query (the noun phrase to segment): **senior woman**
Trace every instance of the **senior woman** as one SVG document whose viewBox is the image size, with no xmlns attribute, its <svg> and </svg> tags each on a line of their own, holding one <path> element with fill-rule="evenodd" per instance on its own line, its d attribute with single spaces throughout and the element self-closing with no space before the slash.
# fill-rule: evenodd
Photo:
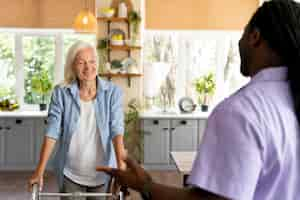
<svg viewBox="0 0 300 200">
<path fill-rule="evenodd" d="M 57 175 L 60 192 L 106 192 L 107 185 L 109 181 L 109 177 L 102 173 L 96 172 L 96 166 L 103 164 L 109 166 L 114 166 L 120 168 L 125 168 L 125 164 L 122 160 L 122 156 L 124 152 L 123 138 L 124 126 L 124 115 L 122 105 L 122 93 L 120 89 L 110 82 L 104 81 L 97 76 L 97 58 L 96 49 L 88 43 L 80 41 L 72 46 L 69 50 L 65 66 L 64 83 L 55 87 L 52 96 L 49 108 L 48 117 L 48 123 L 40 156 L 40 161 L 33 175 L 29 181 L 30 188 L 34 183 L 38 183 L 42 190 L 43 182 L 43 177 L 46 165 L 57 141 L 59 141 L 58 150 L 55 157 L 54 167 Z M 102 199 L 93 197 L 87 199 Z"/>
</svg>

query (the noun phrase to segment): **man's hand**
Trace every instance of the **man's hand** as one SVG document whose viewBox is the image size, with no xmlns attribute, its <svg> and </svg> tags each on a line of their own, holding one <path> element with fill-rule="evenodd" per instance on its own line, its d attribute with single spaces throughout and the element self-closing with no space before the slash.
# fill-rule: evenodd
<svg viewBox="0 0 300 200">
<path fill-rule="evenodd" d="M 96 170 L 104 172 L 112 176 L 116 179 L 117 183 L 124 187 L 128 187 L 141 192 L 145 184 L 152 181 L 151 177 L 138 163 L 127 156 L 124 161 L 127 165 L 127 169 L 125 170 L 118 169 L 102 166 L 97 167 Z"/>
</svg>

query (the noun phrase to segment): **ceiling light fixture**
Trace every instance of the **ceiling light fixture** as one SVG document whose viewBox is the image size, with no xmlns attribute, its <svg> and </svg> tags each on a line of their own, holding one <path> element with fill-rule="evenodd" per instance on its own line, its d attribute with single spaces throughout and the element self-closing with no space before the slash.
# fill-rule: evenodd
<svg viewBox="0 0 300 200">
<path fill-rule="evenodd" d="M 87 4 L 87 0 L 85 0 L 85 6 L 77 15 L 74 21 L 73 27 L 76 32 L 85 33 L 96 33 L 97 27 L 97 20 L 93 13 L 89 11 Z"/>
</svg>

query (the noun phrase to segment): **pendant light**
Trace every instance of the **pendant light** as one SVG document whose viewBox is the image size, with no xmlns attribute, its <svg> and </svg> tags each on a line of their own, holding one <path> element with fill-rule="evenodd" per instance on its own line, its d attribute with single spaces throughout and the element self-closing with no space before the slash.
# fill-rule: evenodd
<svg viewBox="0 0 300 200">
<path fill-rule="evenodd" d="M 87 4 L 87 0 L 85 0 L 85 6 L 77 15 L 74 21 L 73 28 L 74 28 L 76 32 L 85 33 L 96 33 L 97 27 L 97 20 L 93 13 L 89 11 Z"/>
</svg>

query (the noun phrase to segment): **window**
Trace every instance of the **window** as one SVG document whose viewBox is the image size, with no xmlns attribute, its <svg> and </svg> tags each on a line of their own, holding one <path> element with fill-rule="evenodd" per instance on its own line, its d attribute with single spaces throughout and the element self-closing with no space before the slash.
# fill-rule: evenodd
<svg viewBox="0 0 300 200">
<path fill-rule="evenodd" d="M 0 79 L 0 97 L 6 96 L 12 96 L 14 93 L 14 89 L 16 81 L 16 75 L 15 77 L 16 72 L 15 53 L 15 43 L 14 39 L 15 35 L 13 34 L 4 33 L 0 33 L 0 53 L 1 51 L 0 58 L 0 64 L 1 68 Z"/>
<path fill-rule="evenodd" d="M 53 83 L 54 79 L 55 53 L 55 38 L 47 36 L 24 36 L 23 39 L 23 50 L 24 60 L 25 82 L 24 88 L 25 92 L 24 102 L 28 104 L 38 104 L 42 101 L 41 97 L 33 91 L 31 85 L 31 81 L 34 76 L 39 76 L 43 70 L 47 71 L 50 79 Z M 49 99 L 50 94 L 45 98 Z"/>
<path fill-rule="evenodd" d="M 75 42 L 79 40 L 87 41 L 96 46 L 96 36 L 93 34 L 75 34 L 73 31 L 60 29 L 61 30 L 50 29 L 46 30 L 34 29 L 0 29 L 0 62 L 1 66 L 0 81 L 0 100 L 2 97 L 17 98 L 20 104 L 38 104 L 42 102 L 43 98 L 33 90 L 31 82 L 32 78 L 37 75 L 42 71 L 47 71 L 50 80 L 54 85 L 63 81 L 64 65 L 66 54 L 70 46 Z M 46 100 L 49 100 L 50 94 L 46 96 Z"/>
<path fill-rule="evenodd" d="M 176 107 L 178 101 L 181 97 L 186 96 L 192 97 L 197 103 L 197 94 L 195 88 L 195 80 L 200 77 L 212 73 L 216 84 L 216 90 L 213 99 L 213 103 L 217 103 L 225 97 L 233 93 L 249 80 L 245 78 L 240 74 L 240 59 L 238 49 L 238 42 L 241 36 L 241 32 L 227 31 L 158 31 L 146 30 L 144 37 L 144 50 L 143 54 L 144 70 L 144 94 L 145 98 L 154 100 L 154 104 L 158 106 L 166 105 L 170 107 Z"/>
</svg>

